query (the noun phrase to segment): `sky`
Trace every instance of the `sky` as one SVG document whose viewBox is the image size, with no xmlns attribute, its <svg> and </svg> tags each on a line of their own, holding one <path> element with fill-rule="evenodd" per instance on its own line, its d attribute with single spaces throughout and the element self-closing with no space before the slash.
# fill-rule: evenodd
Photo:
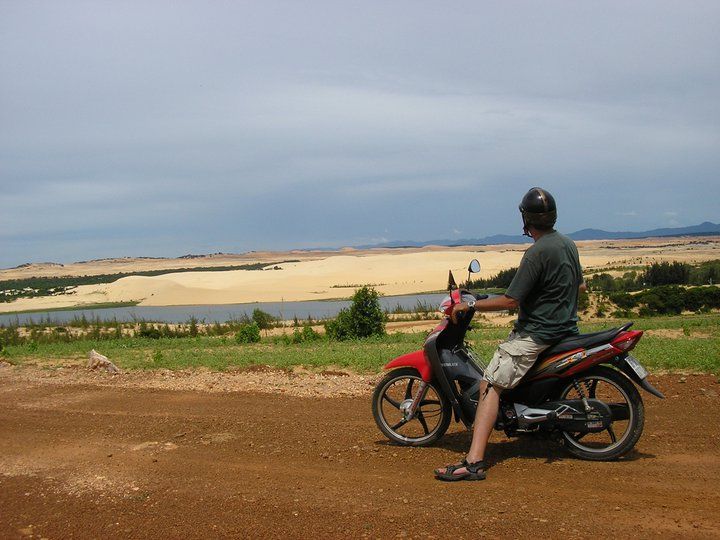
<svg viewBox="0 0 720 540">
<path fill-rule="evenodd" d="M 633 231 L 720 221 L 720 3 L 713 1 L 515 1 L 511 2 L 345 1 L 81 2 L 0 0 L 0 267 L 45 261 L 66 262 L 108 257 L 156 256 L 359 245 L 386 241 L 467 238 L 522 233 L 517 205 L 528 188 L 541 185 L 553 194 L 558 204 L 558 230 L 569 232 L 585 228 Z"/>
</svg>

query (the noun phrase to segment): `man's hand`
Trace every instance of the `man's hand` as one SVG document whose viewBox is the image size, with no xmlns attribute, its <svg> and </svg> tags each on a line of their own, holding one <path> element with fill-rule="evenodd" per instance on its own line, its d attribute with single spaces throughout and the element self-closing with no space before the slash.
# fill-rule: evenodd
<svg viewBox="0 0 720 540">
<path fill-rule="evenodd" d="M 482 312 L 489 311 L 502 311 L 506 310 L 517 309 L 519 305 L 518 301 L 510 297 L 504 295 L 480 300 L 478 300 L 475 305 L 473 310 Z M 453 309 L 450 316 L 453 323 L 457 325 L 459 317 L 461 317 L 463 312 L 467 312 L 470 308 L 464 301 L 453 306 Z"/>
<path fill-rule="evenodd" d="M 450 317 L 453 324 L 458 324 L 458 319 L 464 315 L 470 309 L 467 303 L 463 302 L 454 305 Z"/>
</svg>

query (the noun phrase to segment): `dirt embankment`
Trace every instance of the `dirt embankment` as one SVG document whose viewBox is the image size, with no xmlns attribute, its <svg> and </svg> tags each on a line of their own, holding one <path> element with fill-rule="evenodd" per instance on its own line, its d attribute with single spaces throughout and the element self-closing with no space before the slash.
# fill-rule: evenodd
<svg viewBox="0 0 720 540">
<path fill-rule="evenodd" d="M 720 538 L 717 510 L 720 505 L 720 400 L 717 376 L 665 374 L 652 381 L 669 396 L 663 402 L 645 394 L 647 413 L 645 432 L 634 453 L 615 463 L 588 463 L 571 458 L 554 443 L 527 438 L 512 441 L 495 433 L 487 456 L 492 467 L 485 482 L 448 484 L 433 480 L 432 468 L 458 459 L 469 443 L 469 433 L 456 427 L 435 447 L 416 450 L 388 445 L 371 420 L 368 381 L 355 394 L 337 397 L 301 397 L 276 389 L 265 393 L 219 389 L 217 380 L 212 388 L 166 387 L 163 374 L 145 374 L 146 384 L 122 384 L 123 379 L 99 375 L 94 379 L 57 376 L 31 369 L 4 367 L 0 369 L 0 399 L 4 405 L 0 427 L 0 538 L 139 538 L 162 537 L 403 538 L 553 537 L 557 538 L 662 537 Z M 354 376 L 327 372 L 321 379 L 352 381 Z M 240 380 L 242 373 L 224 376 Z"/>
</svg>

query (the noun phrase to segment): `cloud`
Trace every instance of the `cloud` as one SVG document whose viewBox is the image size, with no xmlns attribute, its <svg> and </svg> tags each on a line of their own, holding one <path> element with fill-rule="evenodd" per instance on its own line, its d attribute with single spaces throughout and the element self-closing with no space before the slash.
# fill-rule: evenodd
<svg viewBox="0 0 720 540">
<path fill-rule="evenodd" d="M 532 185 L 542 185 L 554 193 L 559 206 L 559 227 L 566 232 L 587 227 L 620 229 L 630 217 L 634 228 L 650 230 L 673 218 L 687 225 L 718 218 L 714 193 L 720 162 L 720 37 L 720 6 L 713 2 L 636 4 L 610 1 L 599 5 L 570 2 L 503 4 L 459 2 L 451 11 L 442 6 L 376 2 L 357 6 L 317 1 L 308 6 L 291 3 L 183 3 L 171 9 L 163 3 L 7 4 L 0 22 L 0 196 L 2 200 L 0 266 L 28 261 L 123 255 L 344 245 L 357 238 L 433 239 L 452 227 L 471 237 L 518 231 L 518 199 Z M 674 208 L 675 215 L 658 215 L 656 208 Z"/>
</svg>

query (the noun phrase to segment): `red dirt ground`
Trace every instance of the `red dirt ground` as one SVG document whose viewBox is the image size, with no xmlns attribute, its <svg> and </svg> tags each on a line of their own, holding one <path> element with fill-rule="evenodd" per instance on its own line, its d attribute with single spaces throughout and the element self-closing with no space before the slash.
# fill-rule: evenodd
<svg viewBox="0 0 720 540">
<path fill-rule="evenodd" d="M 0 378 L 0 538 L 206 538 L 210 537 L 327 538 L 347 537 L 412 538 L 543 537 L 581 538 L 720 537 L 720 385 L 716 376 L 666 374 L 652 380 L 668 397 L 664 402 L 644 394 L 647 411 L 645 432 L 633 454 L 618 462 L 596 463 L 575 460 L 554 443 L 532 439 L 511 440 L 494 434 L 488 457 L 492 465 L 485 482 L 442 483 L 433 479 L 432 468 L 456 460 L 469 443 L 469 433 L 456 427 L 435 448 L 409 449 L 388 445 L 371 420 L 369 394 L 359 397 L 313 398 L 241 392 L 215 393 L 200 391 L 113 387 L 83 383 L 57 385 L 11 375 Z"/>
</svg>

